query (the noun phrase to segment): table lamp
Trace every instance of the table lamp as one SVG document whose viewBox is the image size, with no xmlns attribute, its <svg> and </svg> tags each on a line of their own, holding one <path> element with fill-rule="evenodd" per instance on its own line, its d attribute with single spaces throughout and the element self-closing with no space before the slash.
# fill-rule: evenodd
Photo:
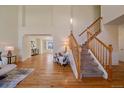
<svg viewBox="0 0 124 93">
<path fill-rule="evenodd" d="M 14 49 L 14 47 L 12 46 L 6 46 L 5 49 L 7 52 L 7 56 L 12 56 L 12 52 Z"/>
</svg>

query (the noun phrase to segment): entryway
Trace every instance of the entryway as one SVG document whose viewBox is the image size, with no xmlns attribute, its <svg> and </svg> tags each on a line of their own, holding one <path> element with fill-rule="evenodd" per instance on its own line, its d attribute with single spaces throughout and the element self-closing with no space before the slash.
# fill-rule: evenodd
<svg viewBox="0 0 124 93">
<path fill-rule="evenodd" d="M 53 37 L 49 34 L 26 34 L 24 37 L 23 47 L 24 49 L 24 55 L 28 58 L 32 56 L 34 56 L 46 53 L 52 53 L 53 51 Z"/>
</svg>

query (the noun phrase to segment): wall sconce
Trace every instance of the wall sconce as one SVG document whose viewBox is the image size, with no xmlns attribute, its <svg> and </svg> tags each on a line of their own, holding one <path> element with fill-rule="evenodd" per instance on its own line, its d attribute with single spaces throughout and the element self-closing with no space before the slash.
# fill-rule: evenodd
<svg viewBox="0 0 124 93">
<path fill-rule="evenodd" d="M 6 52 L 7 50 L 7 56 L 12 56 L 12 52 L 14 49 L 14 47 L 12 46 L 6 46 L 5 49 Z"/>
</svg>

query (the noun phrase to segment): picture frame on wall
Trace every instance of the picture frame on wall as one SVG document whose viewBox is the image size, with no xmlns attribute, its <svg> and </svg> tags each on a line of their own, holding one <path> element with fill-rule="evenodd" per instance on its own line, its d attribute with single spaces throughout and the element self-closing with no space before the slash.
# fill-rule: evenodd
<svg viewBox="0 0 124 93">
<path fill-rule="evenodd" d="M 49 40 L 46 42 L 47 49 L 49 50 L 53 49 L 53 41 Z"/>
</svg>

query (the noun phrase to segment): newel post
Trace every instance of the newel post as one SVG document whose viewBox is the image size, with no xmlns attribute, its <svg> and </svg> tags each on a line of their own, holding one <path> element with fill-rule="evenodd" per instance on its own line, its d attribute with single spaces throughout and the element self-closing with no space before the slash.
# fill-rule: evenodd
<svg viewBox="0 0 124 93">
<path fill-rule="evenodd" d="M 108 70 L 109 74 L 108 75 L 108 80 L 110 80 L 111 82 L 112 78 L 112 52 L 113 50 L 112 45 L 109 45 L 109 63 Z"/>
</svg>

